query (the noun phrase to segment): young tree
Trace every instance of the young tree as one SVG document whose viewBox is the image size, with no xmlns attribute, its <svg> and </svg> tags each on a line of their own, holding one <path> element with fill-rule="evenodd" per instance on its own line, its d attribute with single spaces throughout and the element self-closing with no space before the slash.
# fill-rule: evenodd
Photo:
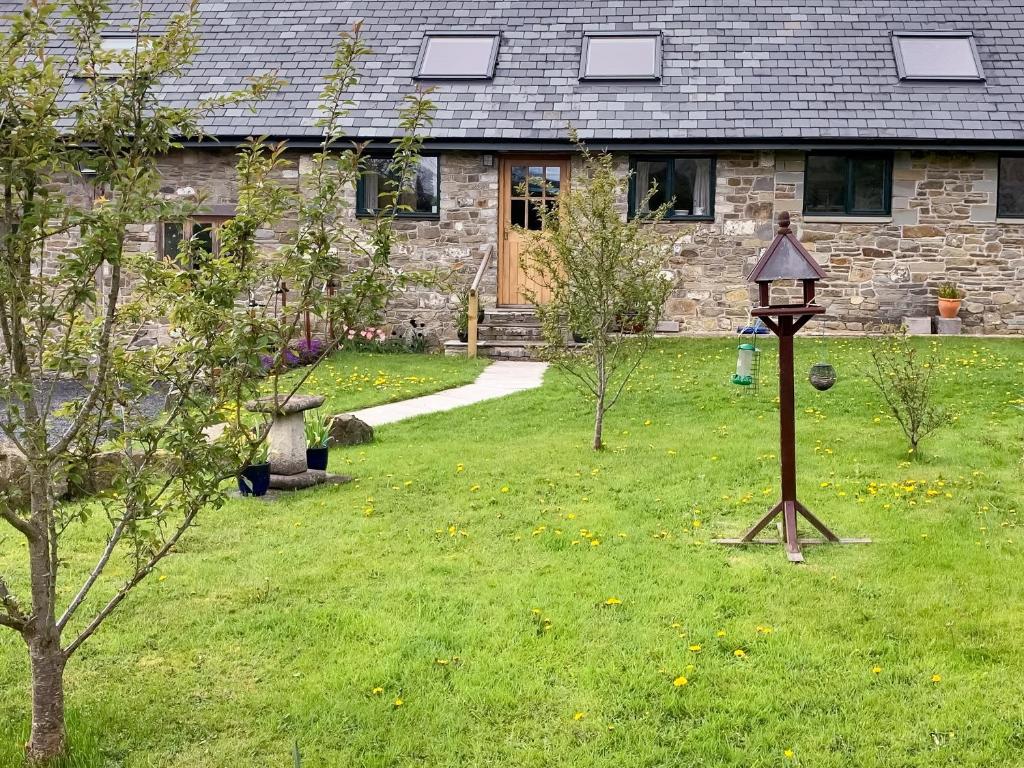
<svg viewBox="0 0 1024 768">
<path fill-rule="evenodd" d="M 904 334 L 883 337 L 875 342 L 870 350 L 871 366 L 864 371 L 881 395 L 890 412 L 902 429 L 910 445 L 910 452 L 916 454 L 920 441 L 946 423 L 947 417 L 945 411 L 933 402 L 932 376 L 934 371 L 934 360 L 921 358 L 920 352 Z"/>
<path fill-rule="evenodd" d="M 584 394 L 594 402 L 593 450 L 603 448 L 603 423 L 606 412 L 615 405 L 647 350 L 673 284 L 662 268 L 676 240 L 656 227 L 668 210 L 668 203 L 652 211 L 648 210 L 654 188 L 637 205 L 638 213 L 628 221 L 620 201 L 626 197 L 629 179 L 616 173 L 613 158 L 607 154 L 593 154 L 572 135 L 582 157 L 582 173 L 575 175 L 569 189 L 562 192 L 556 208 L 537 207 L 543 230 L 528 233 L 522 259 L 528 275 L 551 297 L 544 303 L 535 290 L 530 296 L 543 327 L 546 357 L 571 376 Z M 546 183 L 542 178 L 531 183 Z"/>
<path fill-rule="evenodd" d="M 24 555 L 24 570 L 0 574 L 0 626 L 19 633 L 27 645 L 32 687 L 32 718 L 27 758 L 42 763 L 65 750 L 64 674 L 67 661 L 170 552 L 202 511 L 223 505 L 228 484 L 265 439 L 269 425 L 244 414 L 245 400 L 270 390 L 284 402 L 302 382 L 283 388 L 273 372 L 268 383 L 262 357 L 282 358 L 306 310 L 353 325 L 380 312 L 395 288 L 430 275 L 400 274 L 388 265 L 400 191 L 410 178 L 432 107 L 425 94 L 411 96 L 401 116 L 406 135 L 396 142 L 395 177 L 385 186 L 393 195 L 367 231 L 347 223 L 348 192 L 364 165 L 360 147 L 336 151 L 358 59 L 367 52 L 357 29 L 341 38 L 323 95 L 320 123 L 324 137 L 306 188 L 298 191 L 274 182 L 274 171 L 285 163 L 284 148 L 253 141 L 239 152 L 237 212 L 221 231 L 219 252 L 207 254 L 198 238 L 183 242 L 178 260 L 163 260 L 126 246 L 129 231 L 155 222 L 181 219 L 198 210 L 203 201 L 161 195 L 157 162 L 184 137 L 200 137 L 202 118 L 212 110 L 261 99 L 280 84 L 274 76 L 256 78 L 248 88 L 189 106 L 166 106 L 157 99 L 161 81 L 179 74 L 196 52 L 197 2 L 170 19 L 158 35 L 147 36 L 147 16 L 139 10 L 136 48 L 122 53 L 101 52 L 98 45 L 106 9 L 102 0 L 71 0 L 62 20 L 48 2 L 29 0 L 21 13 L 11 17 L 0 39 L 0 430 L 18 470 L 0 497 L 0 520 L 16 534 L 0 540 Z M 63 584 L 71 528 L 81 523 L 106 527 L 106 540 L 94 553 L 75 551 L 75 560 L 89 554 L 94 565 L 79 584 Z M 112 473 L 113 491 L 86 503 L 67 500 L 65 488 L 84 487 L 101 458 Z M 286 220 L 296 222 L 287 245 L 267 253 L 257 240 L 257 232 Z M 156 347 L 133 344 L 142 328 L 168 325 L 170 339 Z M 287 314 L 275 311 L 272 288 L 285 280 L 291 288 Z M 71 61 L 53 53 L 58 35 L 69 35 L 78 55 Z M 110 562 L 125 558 L 129 574 L 121 581 L 107 572 Z M 170 392 L 165 412 L 153 414 L 152 392 Z M 110 191 L 89 200 L 79 192 L 90 184 Z M 206 428 L 227 421 L 221 438 L 206 440 Z M 341 287 L 332 299 L 321 289 L 329 276 Z M 78 536 L 72 546 L 88 547 L 93 538 Z M 79 392 L 65 396 L 70 381 Z"/>
</svg>

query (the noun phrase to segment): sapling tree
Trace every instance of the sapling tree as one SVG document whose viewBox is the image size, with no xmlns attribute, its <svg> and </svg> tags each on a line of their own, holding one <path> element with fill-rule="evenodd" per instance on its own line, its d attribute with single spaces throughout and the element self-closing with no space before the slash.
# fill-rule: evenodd
<svg viewBox="0 0 1024 768">
<path fill-rule="evenodd" d="M 582 160 L 582 172 L 574 175 L 570 188 L 562 192 L 556 207 L 536 207 L 543 230 L 527 233 L 522 266 L 542 290 L 530 293 L 543 329 L 546 357 L 570 376 L 594 405 L 593 449 L 603 448 L 603 423 L 606 412 L 616 404 L 646 352 L 672 286 L 671 278 L 662 269 L 676 239 L 656 226 L 664 217 L 669 204 L 648 211 L 654 188 L 640 201 L 636 215 L 628 220 L 621 204 L 629 185 L 628 175 L 617 174 L 612 156 L 592 153 L 574 137 Z M 549 294 L 547 302 L 538 299 L 541 292 Z M 545 184 L 542 178 L 530 182 Z"/>
<path fill-rule="evenodd" d="M 307 310 L 349 325 L 377 317 L 396 288 L 431 275 L 397 272 L 388 264 L 401 191 L 412 173 L 432 106 L 424 92 L 411 96 L 401 115 L 404 136 L 395 142 L 396 171 L 385 187 L 391 196 L 367 229 L 349 224 L 348 193 L 365 164 L 360 146 L 340 150 L 341 126 L 365 48 L 357 27 L 341 38 L 323 93 L 319 122 L 324 138 L 299 191 L 274 181 L 286 159 L 284 146 L 252 141 L 237 154 L 237 212 L 221 229 L 218 250 L 209 254 L 197 238 L 183 241 L 178 259 L 164 259 L 128 246 L 129 235 L 161 221 L 181 220 L 201 208 L 203 200 L 160 194 L 158 162 L 183 137 L 201 137 L 203 116 L 225 106 L 254 103 L 280 85 L 273 75 L 255 78 L 248 88 L 185 106 L 160 103 L 160 82 L 180 74 L 197 50 L 197 1 L 152 33 L 140 4 L 134 50 L 104 53 L 99 45 L 106 8 L 101 0 L 71 0 L 62 19 L 53 4 L 32 0 L 0 32 L 0 427 L 11 471 L 0 493 L 0 627 L 19 633 L 27 646 L 32 693 L 28 760 L 42 763 L 65 751 L 64 674 L 68 661 L 176 546 L 200 513 L 224 504 L 229 481 L 263 446 L 269 425 L 244 411 L 246 400 L 269 391 L 283 401 L 295 393 L 304 376 L 283 385 L 275 373 Z M 112 489 L 87 501 L 68 496 L 87 487 L 102 460 Z M 257 232 L 292 221 L 285 247 L 267 248 Z M 284 280 L 291 287 L 287 313 L 275 306 L 272 288 Z M 163 344 L 134 344 L 144 329 L 167 328 Z M 58 55 L 57 37 L 69 35 L 77 54 L 71 59 Z M 79 524 L 106 532 L 94 550 L 95 536 L 68 536 Z M 169 393 L 163 410 L 153 407 L 153 392 Z M 322 288 L 332 275 L 339 290 L 331 297 Z M 225 423 L 221 437 L 207 439 L 207 429 Z M 83 574 L 66 564 L 92 562 Z M 268 377 L 263 358 L 273 358 Z"/>
<path fill-rule="evenodd" d="M 881 395 L 888 409 L 905 434 L 913 454 L 917 452 L 920 441 L 947 423 L 947 415 L 944 409 L 934 403 L 932 379 L 935 369 L 933 360 L 927 356 L 922 356 L 919 349 L 906 337 L 905 333 L 883 337 L 875 341 L 870 351 L 871 365 L 864 371 Z"/>
</svg>

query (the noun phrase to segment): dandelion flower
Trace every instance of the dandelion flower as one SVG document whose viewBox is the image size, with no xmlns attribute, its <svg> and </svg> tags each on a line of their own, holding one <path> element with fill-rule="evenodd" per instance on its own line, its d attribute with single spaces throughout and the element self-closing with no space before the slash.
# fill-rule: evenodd
<svg viewBox="0 0 1024 768">
<path fill-rule="evenodd" d="M 931 677 L 931 681 L 934 683 L 938 683 L 942 681 L 942 676 L 938 674 L 933 674 Z"/>
<path fill-rule="evenodd" d="M 403 698 L 402 700 L 400 697 L 395 699 L 393 703 L 396 708 L 401 707 L 404 703 Z"/>
<path fill-rule="evenodd" d="M 699 644 L 694 644 L 689 646 L 689 650 L 692 652 L 696 653 L 701 651 L 703 647 Z"/>
<path fill-rule="evenodd" d="M 507 486 L 502 486 L 500 490 L 501 493 L 509 493 L 509 486 L 505 485 Z"/>
<path fill-rule="evenodd" d="M 727 633 L 726 632 L 725 630 L 718 630 L 716 633 L 716 637 L 721 638 L 725 637 Z"/>
<path fill-rule="evenodd" d="M 734 650 L 733 655 L 738 658 L 743 658 L 747 655 L 743 649 L 738 649 Z"/>
<path fill-rule="evenodd" d="M 876 665 L 871 670 L 873 674 L 879 674 L 883 671 L 881 667 Z"/>
<path fill-rule="evenodd" d="M 586 717 L 586 713 L 581 711 L 573 713 L 573 721 L 580 721 Z"/>
<path fill-rule="evenodd" d="M 674 687 L 682 687 L 688 685 L 688 679 L 684 676 L 678 676 L 673 682 Z"/>
<path fill-rule="evenodd" d="M 789 759 L 793 759 L 795 756 L 794 750 L 790 749 L 786 749 L 783 754 L 785 758 Z"/>
<path fill-rule="evenodd" d="M 372 694 L 374 695 L 378 695 L 382 694 L 384 690 L 383 688 L 378 686 L 372 689 Z"/>
<path fill-rule="evenodd" d="M 614 597 L 609 597 L 605 602 L 605 604 L 610 606 L 619 605 L 622 603 L 621 599 Z"/>
</svg>

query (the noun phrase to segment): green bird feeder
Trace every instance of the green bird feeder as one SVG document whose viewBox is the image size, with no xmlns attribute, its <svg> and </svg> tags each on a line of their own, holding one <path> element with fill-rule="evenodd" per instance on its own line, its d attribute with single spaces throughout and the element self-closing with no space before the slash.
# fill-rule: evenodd
<svg viewBox="0 0 1024 768">
<path fill-rule="evenodd" d="M 744 386 L 751 386 L 754 382 L 754 357 L 757 351 L 755 347 L 752 343 L 745 342 L 738 345 L 738 353 L 736 371 L 731 380 L 733 384 Z"/>
</svg>

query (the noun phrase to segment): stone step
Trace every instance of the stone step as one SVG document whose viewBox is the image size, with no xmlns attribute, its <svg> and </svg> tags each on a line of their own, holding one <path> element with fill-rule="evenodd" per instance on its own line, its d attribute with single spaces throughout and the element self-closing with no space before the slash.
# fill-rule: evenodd
<svg viewBox="0 0 1024 768">
<path fill-rule="evenodd" d="M 539 326 L 540 322 L 535 312 L 529 309 L 502 309 L 489 309 L 485 310 L 485 316 L 482 325 L 493 326 Z"/>
<path fill-rule="evenodd" d="M 479 341 L 477 345 L 478 356 L 497 360 L 539 360 L 542 344 L 537 342 L 497 341 Z M 467 343 L 458 341 L 446 341 L 445 346 L 445 356 L 465 356 L 467 351 Z"/>
<path fill-rule="evenodd" d="M 478 339 L 492 341 L 532 341 L 539 342 L 543 341 L 543 334 L 539 325 L 526 326 L 520 325 L 500 325 L 496 326 L 482 325 L 478 327 Z"/>
</svg>

